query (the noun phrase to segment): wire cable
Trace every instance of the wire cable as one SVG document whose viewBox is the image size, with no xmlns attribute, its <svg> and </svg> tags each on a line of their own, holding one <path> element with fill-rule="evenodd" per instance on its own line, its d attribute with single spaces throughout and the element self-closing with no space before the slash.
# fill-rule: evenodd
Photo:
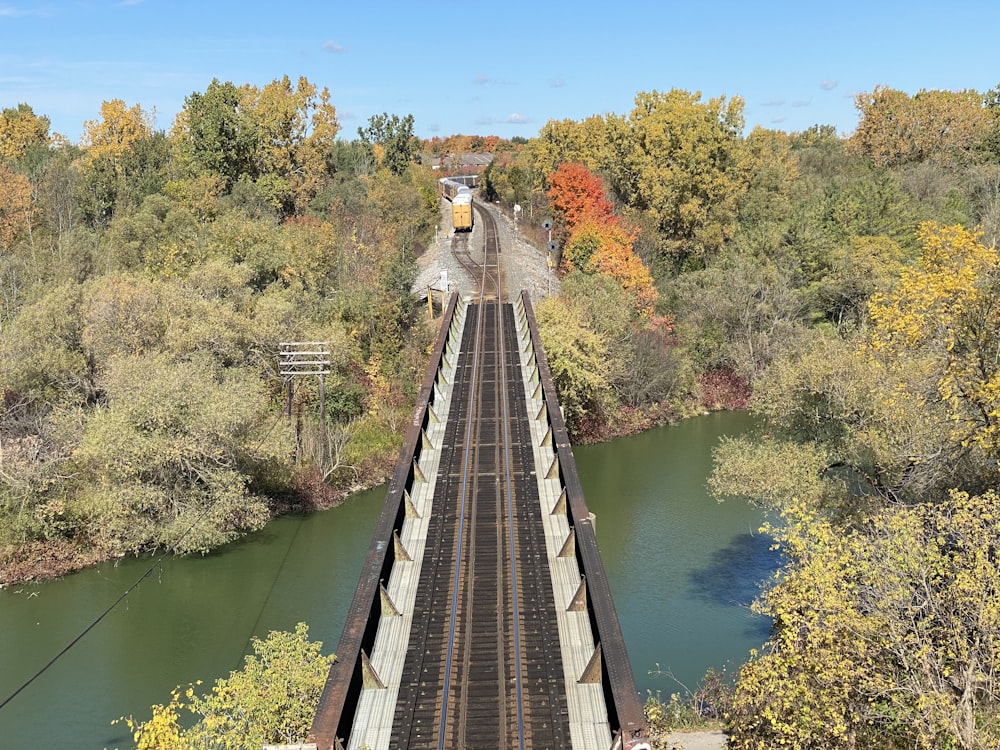
<svg viewBox="0 0 1000 750">
<path fill-rule="evenodd" d="M 10 703 L 13 699 L 39 678 L 78 643 L 123 601 L 135 589 L 160 566 L 165 558 L 172 553 L 169 549 L 162 553 L 146 571 L 134 582 L 102 613 L 96 618 L 80 633 L 42 667 L 0 703 L 0 710 Z M 206 507 L 203 511 L 174 543 L 175 547 L 189 535 L 193 530 L 208 514 L 214 508 L 215 502 Z M 250 453 L 254 455 L 262 447 L 276 427 L 284 417 L 283 413 L 271 426 L 260 441 Z"/>
</svg>

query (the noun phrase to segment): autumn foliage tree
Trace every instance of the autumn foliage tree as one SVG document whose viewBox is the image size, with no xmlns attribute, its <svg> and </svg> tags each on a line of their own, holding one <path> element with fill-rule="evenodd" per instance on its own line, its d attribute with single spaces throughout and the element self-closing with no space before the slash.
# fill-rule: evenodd
<svg viewBox="0 0 1000 750">
<path fill-rule="evenodd" d="M 7 251 L 14 239 L 19 233 L 28 229 L 33 211 L 31 196 L 33 187 L 27 177 L 14 171 L 0 162 L 0 253 Z"/>
<path fill-rule="evenodd" d="M 7 108 L 0 112 L 0 159 L 11 160 L 19 159 L 33 147 L 46 146 L 49 141 L 49 118 L 37 115 L 29 105 L 22 103 L 15 108 Z"/>
<path fill-rule="evenodd" d="M 561 269 L 564 274 L 575 268 L 585 273 L 605 274 L 615 279 L 629 295 L 638 314 L 648 317 L 657 299 L 657 293 L 648 270 L 632 249 L 636 236 L 633 232 L 620 226 L 619 219 L 612 211 L 613 206 L 606 194 L 600 179 L 581 164 L 563 164 L 549 178 L 548 198 L 566 238 L 561 257 Z"/>
<path fill-rule="evenodd" d="M 246 656 L 243 668 L 217 680 L 209 692 L 198 695 L 195 685 L 173 690 L 169 703 L 153 705 L 151 718 L 143 723 L 130 716 L 119 719 L 130 729 L 137 750 L 192 750 L 196 748 L 244 748 L 305 742 L 334 656 L 321 654 L 323 643 L 309 641 L 306 623 L 298 623 L 294 631 L 271 631 L 266 639 L 252 638 L 253 654 Z"/>
<path fill-rule="evenodd" d="M 994 553 L 1000 540 L 996 511 L 999 400 L 997 252 L 964 227 L 925 222 L 918 233 L 923 253 L 891 289 L 873 294 L 865 334 L 849 342 L 829 335 L 811 337 L 796 359 L 777 361 L 758 385 L 753 408 L 767 419 L 771 437 L 762 440 L 730 439 L 719 448 L 713 486 L 724 493 L 749 495 L 784 509 L 785 524 L 776 531 L 789 562 L 759 605 L 776 623 L 770 640 L 740 672 L 731 719 L 731 746 L 738 748 L 879 746 L 929 748 L 996 748 L 1000 713 L 997 697 L 1000 588 Z"/>
<path fill-rule="evenodd" d="M 616 280 L 631 298 L 633 308 L 642 316 L 647 317 L 651 314 L 658 295 L 649 271 L 631 248 L 636 236 L 614 222 L 603 222 L 595 215 L 588 215 L 577 224 L 570 235 L 562 256 L 564 270 L 575 268 L 586 273 L 606 274 Z"/>
<path fill-rule="evenodd" d="M 128 108 L 123 100 L 116 99 L 101 103 L 101 119 L 84 122 L 84 130 L 81 142 L 89 159 L 107 157 L 117 165 L 122 156 L 127 153 L 134 143 L 153 134 L 152 117 L 137 104 Z"/>
<path fill-rule="evenodd" d="M 675 89 L 668 92 L 641 92 L 635 98 L 635 105 L 629 116 L 609 118 L 608 127 L 608 151 L 604 164 L 614 190 L 634 210 L 646 216 L 660 231 L 662 246 L 660 251 L 677 269 L 689 261 L 698 265 L 719 252 L 736 231 L 738 209 L 756 166 L 739 135 L 744 124 L 742 99 L 720 97 L 701 102 L 701 95 Z"/>
<path fill-rule="evenodd" d="M 790 563 L 757 607 L 773 618 L 774 630 L 768 644 L 741 668 L 729 721 L 729 746 L 738 750 L 759 750 L 776 747 L 823 748 L 891 747 L 987 749 L 1000 743 L 1000 705 L 996 699 L 1000 678 L 1000 582 L 994 558 L 1000 538 L 1000 524 L 995 510 L 998 499 L 993 492 L 977 497 L 955 491 L 950 497 L 905 508 L 887 507 L 862 524 L 832 521 L 797 502 L 786 511 L 783 525 L 771 530 L 781 539 Z"/>
<path fill-rule="evenodd" d="M 207 173 L 220 176 L 230 191 L 241 179 L 253 185 L 273 208 L 287 214 L 303 211 L 321 187 L 328 170 L 326 161 L 340 127 L 327 89 L 319 89 L 302 76 L 294 85 L 287 75 L 261 88 L 213 80 L 205 92 L 194 92 L 185 99 L 185 107 L 176 119 L 172 130 L 179 164 L 188 180 L 195 180 Z"/>
<path fill-rule="evenodd" d="M 613 206 L 607 196 L 600 178 L 588 170 L 584 165 L 575 163 L 564 163 L 548 178 L 549 188 L 547 194 L 552 207 L 557 213 L 567 231 L 572 232 L 585 218 L 604 224 L 614 224 L 618 221 L 612 212 Z"/>
<path fill-rule="evenodd" d="M 871 346 L 875 352 L 892 359 L 907 358 L 922 362 L 935 391 L 921 395 L 942 402 L 949 415 L 950 431 L 957 445 L 980 449 L 993 459 L 1000 455 L 1000 275 L 1000 253 L 995 247 L 983 245 L 976 234 L 961 227 L 926 223 L 920 227 L 919 237 L 924 247 L 918 266 L 904 271 L 896 288 L 873 298 L 871 309 L 873 324 Z"/>
<path fill-rule="evenodd" d="M 969 162 L 987 139 L 993 128 L 993 114 L 983 106 L 983 96 L 972 90 L 957 91 L 922 90 L 911 97 L 904 92 L 884 86 L 878 86 L 871 92 L 858 94 L 854 103 L 860 115 L 858 126 L 847 144 L 853 152 L 871 160 L 877 167 L 890 167 L 931 160 L 947 164 Z"/>
</svg>

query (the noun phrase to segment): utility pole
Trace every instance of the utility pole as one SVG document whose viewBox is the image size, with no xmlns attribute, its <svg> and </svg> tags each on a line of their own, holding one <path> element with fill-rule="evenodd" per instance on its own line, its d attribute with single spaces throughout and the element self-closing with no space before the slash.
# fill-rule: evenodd
<svg viewBox="0 0 1000 750">
<path fill-rule="evenodd" d="M 552 239 L 552 233 L 553 223 L 551 219 L 545 219 L 542 224 L 542 228 L 548 232 L 547 255 L 547 264 L 548 272 L 547 276 L 548 284 L 548 295 L 551 296 L 552 290 L 553 254 L 558 250 L 558 245 Z"/>
<path fill-rule="evenodd" d="M 325 378 L 331 371 L 330 356 L 326 342 L 310 342 L 281 342 L 279 356 L 279 374 L 285 378 L 286 390 L 286 415 L 290 419 L 292 415 L 292 378 L 316 375 L 319 380 L 320 432 L 324 458 L 326 454 L 326 430 Z M 299 431 L 297 425 L 296 434 L 296 459 L 299 460 Z"/>
</svg>

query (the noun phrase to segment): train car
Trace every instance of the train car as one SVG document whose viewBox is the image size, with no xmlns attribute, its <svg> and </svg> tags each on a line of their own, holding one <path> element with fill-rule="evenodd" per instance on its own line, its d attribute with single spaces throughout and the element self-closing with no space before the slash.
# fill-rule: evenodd
<svg viewBox="0 0 1000 750">
<path fill-rule="evenodd" d="M 452 223 L 455 231 L 472 231 L 473 225 L 472 194 L 466 187 L 465 192 L 458 192 L 452 200 Z"/>
<path fill-rule="evenodd" d="M 471 231 L 473 227 L 472 194 L 471 189 L 463 183 L 447 178 L 441 178 L 439 183 L 442 194 L 452 203 L 452 221 L 455 231 Z"/>
</svg>

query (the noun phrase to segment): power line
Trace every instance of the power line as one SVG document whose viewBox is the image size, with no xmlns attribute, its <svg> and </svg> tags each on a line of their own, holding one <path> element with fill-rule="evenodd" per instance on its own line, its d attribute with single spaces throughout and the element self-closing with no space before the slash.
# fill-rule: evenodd
<svg viewBox="0 0 1000 750">
<path fill-rule="evenodd" d="M 124 600 L 144 580 L 149 577 L 170 553 L 169 549 L 162 553 L 146 571 L 136 580 L 102 613 L 41 668 L 0 703 L 1 710 L 49 669 L 78 643 Z M 214 507 L 215 502 L 206 507 L 203 511 L 174 543 L 175 547 L 203 520 Z M 262 447 L 280 421 L 285 418 L 283 413 L 271 426 L 250 454 L 254 455 Z"/>
</svg>

